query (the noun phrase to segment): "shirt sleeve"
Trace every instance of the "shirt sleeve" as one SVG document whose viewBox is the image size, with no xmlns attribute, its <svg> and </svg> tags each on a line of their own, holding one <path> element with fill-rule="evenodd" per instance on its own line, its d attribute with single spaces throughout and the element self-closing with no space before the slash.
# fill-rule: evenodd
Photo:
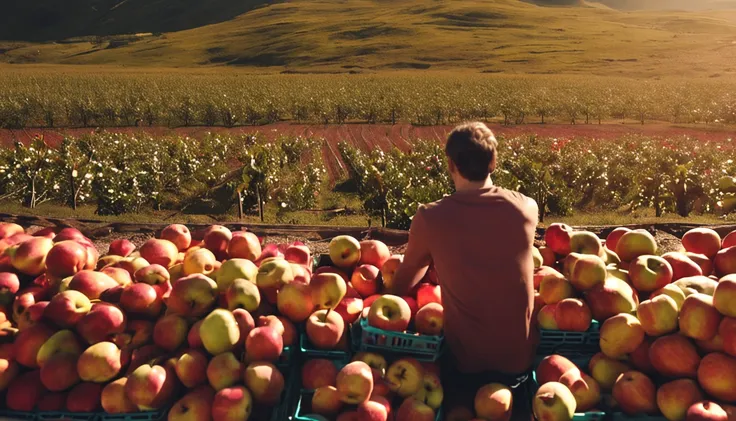
<svg viewBox="0 0 736 421">
<path fill-rule="evenodd" d="M 412 267 L 420 268 L 431 264 L 431 257 L 429 235 L 427 228 L 425 216 L 426 205 L 420 205 L 412 221 L 410 228 L 408 245 L 405 253 L 404 260 Z"/>
</svg>

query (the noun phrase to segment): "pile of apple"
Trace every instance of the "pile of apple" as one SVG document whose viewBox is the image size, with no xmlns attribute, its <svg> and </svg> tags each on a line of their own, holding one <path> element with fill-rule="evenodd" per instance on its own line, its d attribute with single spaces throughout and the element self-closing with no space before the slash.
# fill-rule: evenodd
<svg viewBox="0 0 736 421">
<path fill-rule="evenodd" d="M 421 363 L 410 357 L 400 358 L 389 364 L 381 354 L 366 352 L 360 352 L 355 355 L 350 363 L 340 369 L 333 361 L 324 359 L 308 360 L 302 368 L 302 390 L 314 392 L 305 394 L 302 399 L 301 415 L 314 419 L 335 419 L 339 421 L 434 421 L 443 400 L 444 392 L 440 381 L 438 365 L 431 363 Z M 305 400 L 311 395 L 311 400 Z"/>
<path fill-rule="evenodd" d="M 589 376 L 561 356 L 548 357 L 536 372 L 541 383 L 546 383 L 535 401 L 535 410 L 555 412 L 549 419 L 566 419 L 570 411 L 584 412 L 598 405 L 602 393 L 611 393 L 618 409 L 628 415 L 661 413 L 670 421 L 725 420 L 727 412 L 733 420 L 736 401 L 736 232 L 722 239 L 714 230 L 699 228 L 688 231 L 682 238 L 682 250 L 657 256 L 657 244 L 647 231 L 617 228 L 602 242 L 594 235 L 556 223 L 546 234 L 547 247 L 540 249 L 538 259 L 546 260 L 537 271 L 539 290 L 538 322 L 541 328 L 583 331 L 589 327 L 592 317 L 600 322 L 600 352 L 589 361 Z"/>
</svg>

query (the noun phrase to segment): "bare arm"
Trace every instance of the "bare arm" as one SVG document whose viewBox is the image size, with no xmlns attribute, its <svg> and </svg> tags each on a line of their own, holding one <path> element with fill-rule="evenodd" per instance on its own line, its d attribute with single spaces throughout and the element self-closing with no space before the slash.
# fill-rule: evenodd
<svg viewBox="0 0 736 421">
<path fill-rule="evenodd" d="M 412 221 L 407 248 L 402 262 L 395 274 L 393 280 L 393 284 L 387 293 L 400 296 L 408 294 L 409 291 L 416 286 L 425 275 L 431 262 L 431 256 L 428 249 L 426 226 L 423 217 L 422 208 L 421 206 Z"/>
</svg>

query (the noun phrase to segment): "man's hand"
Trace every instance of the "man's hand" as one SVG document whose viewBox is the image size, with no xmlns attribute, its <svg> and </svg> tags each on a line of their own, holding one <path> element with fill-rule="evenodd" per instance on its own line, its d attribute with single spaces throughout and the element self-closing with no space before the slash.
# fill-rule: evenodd
<svg viewBox="0 0 736 421">
<path fill-rule="evenodd" d="M 425 275 L 431 262 L 431 255 L 427 246 L 428 243 L 426 227 L 421 206 L 420 206 L 412 221 L 407 248 L 402 262 L 394 275 L 391 287 L 387 289 L 387 293 L 399 296 L 405 295 L 420 282 Z"/>
</svg>

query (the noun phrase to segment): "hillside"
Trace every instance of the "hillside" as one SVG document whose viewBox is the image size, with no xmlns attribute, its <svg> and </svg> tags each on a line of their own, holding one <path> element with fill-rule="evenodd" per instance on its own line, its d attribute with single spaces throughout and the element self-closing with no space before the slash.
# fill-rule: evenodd
<svg viewBox="0 0 736 421">
<path fill-rule="evenodd" d="M 728 76 L 736 73 L 736 14 L 732 12 L 624 12 L 605 7 L 546 7 L 518 0 L 482 0 L 442 2 L 426 0 L 294 0 L 262 5 L 257 1 L 214 0 L 195 8 L 196 0 L 126 0 L 69 0 L 88 6 L 118 4 L 102 18 L 66 10 L 40 32 L 38 39 L 65 33 L 76 36 L 121 33 L 152 32 L 141 36 L 79 38 L 56 42 L 28 42 L 17 31 L 10 41 L 0 42 L 0 61 L 10 63 L 34 63 L 163 67 L 219 66 L 244 67 L 261 71 L 358 72 L 403 69 L 453 70 L 464 69 L 493 73 L 556 73 L 654 77 L 669 75 L 704 77 Z M 180 6 L 179 13 L 167 13 L 175 4 Z M 0 16 L 0 29 L 8 18 Z"/>
<path fill-rule="evenodd" d="M 588 0 L 590 1 L 604 4 L 609 7 L 624 10 L 676 10 L 695 11 L 718 10 L 732 10 L 736 9 L 736 0 Z"/>
</svg>

